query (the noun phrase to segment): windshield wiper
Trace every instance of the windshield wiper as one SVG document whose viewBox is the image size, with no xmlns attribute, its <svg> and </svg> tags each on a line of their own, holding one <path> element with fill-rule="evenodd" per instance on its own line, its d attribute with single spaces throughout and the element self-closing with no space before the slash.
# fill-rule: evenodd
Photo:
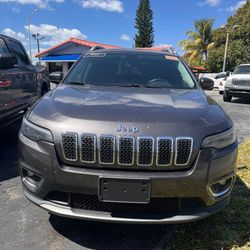
<svg viewBox="0 0 250 250">
<path fill-rule="evenodd" d="M 120 85 L 120 87 L 135 87 L 140 88 L 144 86 L 140 84 L 128 84 L 126 85 Z"/>
<path fill-rule="evenodd" d="M 90 86 L 94 86 L 92 85 L 91 85 L 85 82 L 84 82 L 70 81 L 65 83 L 75 85 Z"/>
</svg>

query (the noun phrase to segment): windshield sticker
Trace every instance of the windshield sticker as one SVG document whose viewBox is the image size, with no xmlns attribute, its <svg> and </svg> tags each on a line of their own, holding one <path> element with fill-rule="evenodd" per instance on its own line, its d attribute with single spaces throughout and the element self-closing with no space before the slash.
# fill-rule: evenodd
<svg viewBox="0 0 250 250">
<path fill-rule="evenodd" d="M 108 54 L 106 53 L 88 53 L 83 56 L 85 57 L 104 57 Z"/>
<path fill-rule="evenodd" d="M 165 58 L 168 60 L 179 61 L 179 58 L 175 56 L 165 55 Z"/>
</svg>

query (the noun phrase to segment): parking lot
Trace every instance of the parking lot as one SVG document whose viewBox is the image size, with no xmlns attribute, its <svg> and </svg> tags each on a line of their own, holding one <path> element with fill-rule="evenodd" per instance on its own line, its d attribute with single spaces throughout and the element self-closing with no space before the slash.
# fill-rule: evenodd
<svg viewBox="0 0 250 250">
<path fill-rule="evenodd" d="M 107 224 L 101 223 L 80 221 L 76 220 L 61 218 L 51 215 L 32 204 L 23 197 L 20 180 L 18 176 L 17 165 L 17 136 L 20 123 L 17 123 L 6 129 L 1 129 L 0 161 L 0 235 L 1 249 L 106 249 L 163 249 L 174 242 L 180 226 L 176 225 L 157 225 L 153 226 L 135 225 Z M 211 91 L 207 94 L 213 97 L 225 110 L 234 121 L 240 142 L 249 137 L 250 137 L 250 99 L 234 99 L 232 103 L 224 103 L 221 96 L 215 91 Z"/>
</svg>

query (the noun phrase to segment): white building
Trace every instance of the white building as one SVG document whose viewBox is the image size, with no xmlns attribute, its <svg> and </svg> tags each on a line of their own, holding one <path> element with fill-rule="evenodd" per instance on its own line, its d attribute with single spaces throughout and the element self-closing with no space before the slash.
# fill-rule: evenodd
<svg viewBox="0 0 250 250">
<path fill-rule="evenodd" d="M 75 38 L 71 38 L 58 44 L 35 55 L 41 62 L 45 62 L 45 63 L 49 71 L 49 73 L 57 71 L 61 71 L 65 75 L 76 60 L 84 53 L 94 46 L 101 46 L 105 48 L 117 48 L 120 46 L 115 46 L 106 44 L 98 43 Z"/>
</svg>

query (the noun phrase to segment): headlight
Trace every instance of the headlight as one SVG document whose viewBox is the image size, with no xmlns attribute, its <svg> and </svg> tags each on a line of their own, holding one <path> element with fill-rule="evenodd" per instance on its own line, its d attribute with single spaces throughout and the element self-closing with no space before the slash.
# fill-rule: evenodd
<svg viewBox="0 0 250 250">
<path fill-rule="evenodd" d="M 36 142 L 40 141 L 44 141 L 53 142 L 53 137 L 50 131 L 39 126 L 35 125 L 27 120 L 28 119 L 24 117 L 22 122 L 21 131 L 23 134 L 23 135 Z"/>
<path fill-rule="evenodd" d="M 230 79 L 226 79 L 226 83 L 225 86 L 230 85 L 232 85 L 232 78 L 228 78 Z"/>
<path fill-rule="evenodd" d="M 235 142 L 237 138 L 236 136 L 234 127 L 233 127 L 228 130 L 224 132 L 210 136 L 206 137 L 203 142 L 202 144 L 202 148 L 216 148 L 220 149 L 229 146 Z"/>
</svg>

